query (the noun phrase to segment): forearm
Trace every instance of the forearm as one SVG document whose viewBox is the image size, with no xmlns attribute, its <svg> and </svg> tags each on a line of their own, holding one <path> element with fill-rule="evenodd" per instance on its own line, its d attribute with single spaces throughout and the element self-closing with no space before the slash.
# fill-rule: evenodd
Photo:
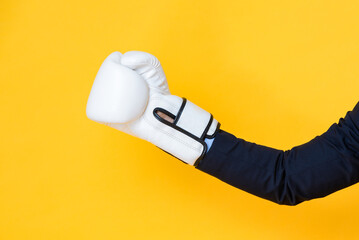
<svg viewBox="0 0 359 240">
<path fill-rule="evenodd" d="M 280 204 L 295 205 L 306 200 L 323 197 L 334 192 L 351 185 L 359 181 L 359 102 L 352 111 L 348 112 L 344 119 L 340 119 L 338 124 L 333 124 L 328 131 L 305 144 L 298 146 L 286 151 L 279 150 L 251 143 L 223 131 L 219 132 L 210 150 L 202 160 L 197 168 L 245 191 Z"/>
</svg>

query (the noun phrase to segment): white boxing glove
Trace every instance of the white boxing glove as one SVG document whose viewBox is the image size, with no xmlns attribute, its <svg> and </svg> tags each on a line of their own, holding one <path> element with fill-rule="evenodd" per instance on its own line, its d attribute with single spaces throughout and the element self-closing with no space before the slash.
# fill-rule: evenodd
<svg viewBox="0 0 359 240">
<path fill-rule="evenodd" d="M 206 152 L 207 147 L 204 141 L 205 138 L 213 138 L 221 125 L 209 113 L 185 99 L 170 94 L 163 69 L 156 57 L 148 53 L 136 51 L 124 53 L 114 52 L 105 59 L 96 77 L 87 103 L 86 115 L 91 119 L 150 142 L 184 162 L 196 166 L 203 157 Z M 169 121 L 161 117 L 161 112 L 175 120 Z"/>
</svg>

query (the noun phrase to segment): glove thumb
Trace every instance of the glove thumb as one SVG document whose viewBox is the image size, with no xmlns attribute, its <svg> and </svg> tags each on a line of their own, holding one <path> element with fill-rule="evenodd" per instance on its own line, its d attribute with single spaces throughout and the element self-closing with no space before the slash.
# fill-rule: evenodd
<svg viewBox="0 0 359 240">
<path fill-rule="evenodd" d="M 148 84 L 151 91 L 159 92 L 163 94 L 170 94 L 165 74 L 161 65 L 158 59 L 154 56 L 148 53 L 139 51 L 131 51 L 124 53 L 121 59 L 121 64 L 135 71 L 145 79 Z"/>
</svg>

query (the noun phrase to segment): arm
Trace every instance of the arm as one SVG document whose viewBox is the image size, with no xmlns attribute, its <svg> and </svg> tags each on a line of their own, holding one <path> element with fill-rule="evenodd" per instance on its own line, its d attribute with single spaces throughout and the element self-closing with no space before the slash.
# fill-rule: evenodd
<svg viewBox="0 0 359 240">
<path fill-rule="evenodd" d="M 260 197 L 282 204 L 295 205 L 306 200 L 322 197 L 358 182 L 359 176 L 359 104 L 337 124 L 333 124 L 327 132 L 307 143 L 287 151 L 283 151 L 247 142 L 219 129 L 220 124 L 211 114 L 185 99 L 171 94 L 162 68 L 157 58 L 145 52 L 132 51 L 122 54 L 116 51 L 107 57 L 101 66 L 96 76 L 87 104 L 86 113 L 89 118 L 95 121 L 148 141 L 181 160 L 230 184 Z M 213 145 L 207 153 L 208 139 L 214 139 Z"/>
<path fill-rule="evenodd" d="M 236 137 L 224 131 L 218 133 L 211 148 L 199 164 L 197 168 L 233 186 L 260 197 L 280 204 L 295 205 L 307 200 L 322 197 L 349 186 L 359 181 L 359 101 L 354 109 L 346 114 L 344 119 L 340 119 L 338 124 L 334 124 L 323 134 L 304 144 L 285 151 L 275 149 L 251 143 Z"/>
</svg>

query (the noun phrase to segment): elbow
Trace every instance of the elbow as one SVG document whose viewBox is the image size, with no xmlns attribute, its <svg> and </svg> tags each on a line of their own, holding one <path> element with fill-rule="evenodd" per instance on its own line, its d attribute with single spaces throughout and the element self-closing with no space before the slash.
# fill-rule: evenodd
<svg viewBox="0 0 359 240">
<path fill-rule="evenodd" d="M 295 206 L 307 200 L 307 199 L 302 196 L 296 189 L 297 188 L 293 187 L 293 183 L 287 178 L 285 178 L 283 184 L 282 182 L 281 186 L 275 188 L 274 197 L 275 202 L 280 205 Z"/>
<path fill-rule="evenodd" d="M 270 176 L 271 182 L 269 189 L 268 193 L 269 199 L 279 205 L 295 206 L 307 200 L 309 200 L 302 195 L 303 190 L 297 186 L 297 181 L 290 176 L 294 176 L 288 172 L 288 159 L 291 158 L 292 152 L 289 150 L 283 151 L 278 155 L 274 169 L 275 170 L 271 172 L 275 174 Z"/>
<path fill-rule="evenodd" d="M 271 201 L 279 205 L 294 206 L 296 206 L 305 201 L 307 199 L 304 199 L 299 196 L 294 192 L 289 189 L 278 188 L 273 192 L 272 192 L 271 196 L 268 197 L 268 195 L 266 198 Z"/>
<path fill-rule="evenodd" d="M 274 203 L 279 205 L 294 206 L 298 205 L 303 202 L 310 199 L 308 199 L 302 196 L 293 186 L 288 180 L 285 176 L 282 180 L 281 182 L 277 182 L 277 184 L 268 184 L 264 185 L 267 187 L 261 189 L 264 190 L 259 194 L 254 194 L 262 198 L 270 201 Z"/>
<path fill-rule="evenodd" d="M 281 205 L 292 206 L 296 206 L 304 201 L 275 201 L 276 204 Z"/>
</svg>

